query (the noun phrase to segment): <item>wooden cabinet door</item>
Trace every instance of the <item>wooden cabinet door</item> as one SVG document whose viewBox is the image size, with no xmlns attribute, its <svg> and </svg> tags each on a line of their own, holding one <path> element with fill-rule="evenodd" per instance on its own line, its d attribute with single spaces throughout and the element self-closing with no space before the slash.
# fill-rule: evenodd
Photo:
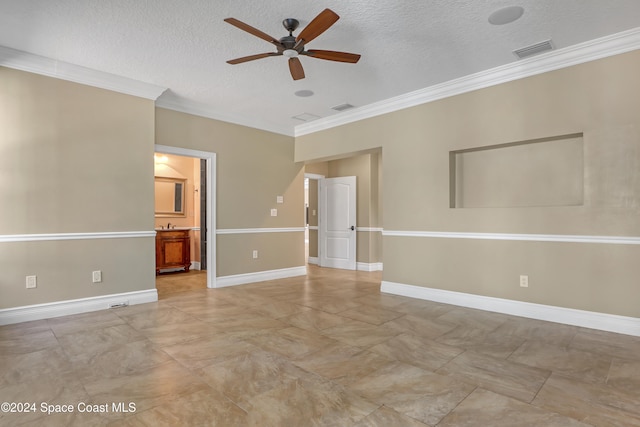
<svg viewBox="0 0 640 427">
<path fill-rule="evenodd" d="M 190 267 L 190 245 L 189 230 L 173 230 L 169 231 L 161 231 L 157 233 L 156 240 L 156 274 L 163 268 L 178 268 L 183 267 L 187 272 Z"/>
</svg>

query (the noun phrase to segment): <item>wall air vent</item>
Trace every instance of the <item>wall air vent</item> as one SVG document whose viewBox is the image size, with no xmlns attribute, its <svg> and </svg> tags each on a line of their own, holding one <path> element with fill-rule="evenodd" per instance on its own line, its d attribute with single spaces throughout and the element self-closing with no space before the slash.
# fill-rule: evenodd
<svg viewBox="0 0 640 427">
<path fill-rule="evenodd" d="M 340 111 L 344 111 L 349 109 L 354 108 L 354 106 L 348 103 L 344 103 L 330 108 L 334 109 L 332 110 Z"/>
<path fill-rule="evenodd" d="M 553 50 L 554 46 L 551 39 L 545 41 L 528 46 L 512 51 L 519 59 L 523 59 L 527 57 L 535 55 L 548 51 Z"/>
</svg>

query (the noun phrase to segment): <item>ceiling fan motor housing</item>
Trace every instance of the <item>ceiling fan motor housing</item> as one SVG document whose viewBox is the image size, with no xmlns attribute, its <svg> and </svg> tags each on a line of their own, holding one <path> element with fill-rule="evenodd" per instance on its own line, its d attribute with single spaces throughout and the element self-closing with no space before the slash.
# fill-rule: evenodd
<svg viewBox="0 0 640 427">
<path fill-rule="evenodd" d="M 290 36 L 286 36 L 281 38 L 280 41 L 285 50 L 290 49 L 294 49 L 298 51 L 299 52 L 301 52 L 303 48 L 302 43 L 299 43 L 298 47 L 297 45 L 296 47 L 296 37 L 291 35 Z"/>
</svg>

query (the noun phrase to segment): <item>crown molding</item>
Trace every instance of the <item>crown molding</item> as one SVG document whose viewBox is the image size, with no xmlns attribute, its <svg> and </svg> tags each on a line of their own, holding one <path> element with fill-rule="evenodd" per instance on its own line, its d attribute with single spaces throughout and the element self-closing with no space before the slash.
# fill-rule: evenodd
<svg viewBox="0 0 640 427">
<path fill-rule="evenodd" d="M 293 137 L 294 133 L 293 127 L 286 127 L 277 125 L 257 119 L 248 119 L 239 115 L 231 114 L 227 112 L 222 112 L 203 104 L 191 101 L 159 98 L 156 102 L 156 107 L 158 107 L 180 112 L 221 121 L 229 123 L 257 129 Z"/>
<path fill-rule="evenodd" d="M 296 126 L 294 136 L 298 137 L 369 118 L 430 102 L 476 90 L 576 65 L 635 50 L 640 48 L 640 26 L 633 29 L 535 56 L 488 70 L 466 76 L 361 107 L 339 114 Z"/>
<path fill-rule="evenodd" d="M 47 76 L 104 89 L 155 101 L 167 88 L 144 82 L 108 73 L 53 59 L 2 46 L 0 46 L 0 66 Z"/>
</svg>

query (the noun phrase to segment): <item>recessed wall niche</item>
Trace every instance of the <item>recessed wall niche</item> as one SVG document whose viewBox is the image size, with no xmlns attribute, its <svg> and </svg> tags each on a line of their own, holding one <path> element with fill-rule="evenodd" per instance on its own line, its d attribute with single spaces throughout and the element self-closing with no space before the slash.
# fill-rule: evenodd
<svg viewBox="0 0 640 427">
<path fill-rule="evenodd" d="M 450 151 L 450 208 L 496 208 L 582 205 L 584 198 L 584 174 L 583 133 L 579 133 L 455 151 Z"/>
</svg>

